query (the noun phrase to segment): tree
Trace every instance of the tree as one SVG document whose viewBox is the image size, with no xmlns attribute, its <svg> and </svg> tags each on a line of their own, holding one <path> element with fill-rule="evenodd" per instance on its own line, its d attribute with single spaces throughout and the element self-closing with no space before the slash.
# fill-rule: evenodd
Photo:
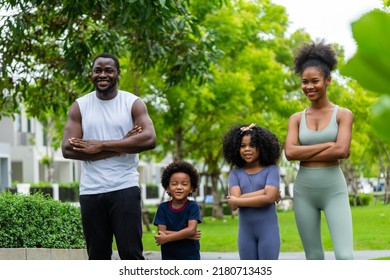
<svg viewBox="0 0 390 280">
<path fill-rule="evenodd" d="M 1 35 L 0 42 L 0 62 L 2 66 L 0 76 L 0 118 L 4 116 L 14 116 L 23 105 L 29 117 L 35 117 L 44 124 L 51 124 L 45 127 L 50 146 L 41 163 L 47 167 L 49 181 L 53 170 L 52 150 L 58 148 L 68 108 L 77 97 L 93 89 L 89 77 L 92 57 L 101 52 L 111 52 L 119 56 L 130 56 L 134 68 L 141 73 L 153 68 L 159 68 L 165 87 L 173 86 L 183 80 L 195 80 L 200 83 L 209 78 L 207 71 L 209 65 L 214 59 L 216 50 L 211 39 L 201 34 L 195 19 L 188 11 L 190 1 L 159 0 L 147 1 L 142 0 L 84 1 L 44 0 L 40 1 L 24 0 L 0 0 L 2 11 L 0 22 Z M 217 7 L 222 2 L 218 1 L 208 1 Z"/>
<path fill-rule="evenodd" d="M 285 114 L 285 107 L 290 101 L 283 98 L 287 86 L 285 81 L 290 79 L 291 73 L 284 71 L 292 58 L 291 43 L 284 36 L 287 26 L 287 16 L 283 7 L 271 4 L 270 1 L 244 1 L 230 2 L 218 9 L 204 9 L 205 0 L 191 1 L 191 10 L 199 20 L 199 25 L 205 34 L 211 34 L 217 48 L 222 51 L 217 57 L 215 62 L 209 69 L 212 79 L 201 85 L 184 81 L 170 88 L 166 89 L 158 78 L 158 72 L 149 73 L 141 79 L 137 79 L 138 85 L 133 87 L 147 93 L 143 97 L 151 101 L 150 113 L 155 123 L 158 141 L 162 146 L 161 151 L 172 152 L 174 159 L 190 159 L 200 164 L 203 177 L 212 189 L 215 204 L 214 217 L 221 217 L 222 213 L 219 201 L 226 196 L 226 185 L 220 180 L 224 175 L 221 170 L 225 167 L 221 154 L 223 134 L 235 123 L 255 122 L 269 128 L 276 128 L 274 133 L 281 134 L 286 121 L 279 115 Z"/>
<path fill-rule="evenodd" d="M 283 143 L 285 137 L 288 117 L 294 112 L 305 109 L 307 101 L 299 88 L 299 80 L 292 71 L 293 51 L 303 43 L 312 41 L 310 36 L 301 29 L 286 37 L 288 18 L 284 7 L 272 4 L 270 0 L 242 1 L 222 1 L 194 0 L 180 1 L 108 0 L 96 1 L 55 1 L 0 0 L 0 4 L 9 12 L 0 19 L 2 34 L 0 41 L 2 71 L 0 75 L 0 104 L 3 109 L 0 116 L 12 115 L 22 102 L 30 116 L 37 117 L 41 122 L 54 121 L 53 146 L 58 146 L 68 107 L 78 96 L 92 89 L 89 76 L 91 58 L 96 54 L 104 51 L 113 52 L 121 58 L 122 77 L 120 86 L 131 91 L 145 100 L 156 128 L 158 147 L 145 155 L 157 155 L 159 159 L 171 152 L 174 159 L 188 159 L 200 164 L 202 168 L 201 172 L 206 181 L 210 183 L 216 204 L 226 193 L 226 187 L 222 181 L 225 166 L 221 155 L 221 143 L 223 135 L 232 124 L 254 122 L 273 131 Z M 344 169 L 355 177 L 363 173 L 370 174 L 379 170 L 379 164 L 370 152 L 381 146 L 372 143 L 373 133 L 370 126 L 365 122 L 370 116 L 366 104 L 372 104 L 378 99 L 374 91 L 363 90 L 355 81 L 340 81 L 336 79 L 332 83 L 329 93 L 332 100 L 342 106 L 351 107 L 356 119 L 352 145 L 353 151 L 364 151 L 352 154 Z M 343 48 L 335 44 L 339 58 L 343 58 Z M 385 156 L 385 149 L 381 149 L 381 154 Z"/>
<path fill-rule="evenodd" d="M 351 77 L 359 82 L 365 89 L 382 94 L 378 101 L 372 108 L 371 112 L 373 116 L 371 124 L 375 130 L 377 139 L 376 145 L 379 155 L 380 171 L 385 177 L 385 201 L 390 202 L 390 184 L 389 172 L 390 160 L 388 146 L 390 139 L 390 132 L 388 129 L 388 120 L 390 116 L 390 83 L 388 78 L 390 71 L 390 39 L 386 35 L 390 26 L 390 12 L 375 10 L 364 15 L 352 24 L 352 28 L 353 34 L 358 46 L 356 54 L 351 58 L 341 70 L 341 74 Z M 384 1 L 385 6 L 390 7 L 389 1 Z"/>
<path fill-rule="evenodd" d="M 3 109 L 0 116 L 10 116 L 17 111 L 20 103 L 26 103 L 32 117 L 38 116 L 42 112 L 52 111 L 64 115 L 73 100 L 92 86 L 87 81 L 89 77 L 91 58 L 99 52 L 107 51 L 119 55 L 130 54 L 136 67 L 142 71 L 159 65 L 168 85 L 176 84 L 181 80 L 197 79 L 202 82 L 207 76 L 207 69 L 214 56 L 214 47 L 207 37 L 201 37 L 195 19 L 188 11 L 189 1 L 157 0 L 152 1 L 134 0 L 121 1 L 117 0 L 85 1 L 44 0 L 40 1 L 24 0 L 0 0 L 0 6 L 7 12 L 1 16 L 0 24 L 1 34 L 0 45 L 2 70 L 0 76 L 0 104 Z"/>
</svg>

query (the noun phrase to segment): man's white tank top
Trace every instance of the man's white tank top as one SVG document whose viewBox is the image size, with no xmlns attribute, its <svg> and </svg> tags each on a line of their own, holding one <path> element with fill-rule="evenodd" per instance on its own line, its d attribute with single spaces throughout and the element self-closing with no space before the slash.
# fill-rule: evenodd
<svg viewBox="0 0 390 280">
<path fill-rule="evenodd" d="M 134 126 L 131 112 L 133 104 L 139 98 L 131 93 L 119 90 L 117 96 L 110 100 L 102 100 L 97 98 L 95 90 L 81 97 L 76 100 L 80 109 L 82 121 L 83 139 L 106 140 L 113 140 L 122 139 Z M 82 171 L 80 181 L 80 195 L 97 194 L 110 192 L 130 187 L 139 186 L 139 174 L 137 170 L 138 164 L 138 154 L 123 154 L 123 155 L 95 161 L 82 161 Z"/>
</svg>

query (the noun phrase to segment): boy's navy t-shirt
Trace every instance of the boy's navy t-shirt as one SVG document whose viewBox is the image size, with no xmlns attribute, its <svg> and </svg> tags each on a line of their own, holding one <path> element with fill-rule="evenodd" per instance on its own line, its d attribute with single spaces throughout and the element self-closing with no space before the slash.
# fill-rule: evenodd
<svg viewBox="0 0 390 280">
<path fill-rule="evenodd" d="M 160 225 L 165 225 L 168 231 L 179 231 L 187 227 L 189 220 L 196 220 L 201 223 L 200 211 L 198 203 L 196 201 L 188 200 L 181 208 L 175 209 L 172 206 L 172 201 L 163 202 L 159 206 L 153 223 L 155 226 Z M 200 241 L 189 239 L 175 241 L 166 243 L 161 246 L 162 260 L 200 260 Z"/>
</svg>

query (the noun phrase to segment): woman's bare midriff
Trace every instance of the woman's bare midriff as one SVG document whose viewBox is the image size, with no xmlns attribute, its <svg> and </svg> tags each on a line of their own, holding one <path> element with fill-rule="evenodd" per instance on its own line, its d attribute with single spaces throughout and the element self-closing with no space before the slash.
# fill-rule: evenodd
<svg viewBox="0 0 390 280">
<path fill-rule="evenodd" d="M 324 167 L 335 166 L 339 165 L 339 161 L 337 160 L 335 161 L 318 162 L 314 162 L 302 161 L 300 162 L 300 166 L 307 167 Z"/>
</svg>

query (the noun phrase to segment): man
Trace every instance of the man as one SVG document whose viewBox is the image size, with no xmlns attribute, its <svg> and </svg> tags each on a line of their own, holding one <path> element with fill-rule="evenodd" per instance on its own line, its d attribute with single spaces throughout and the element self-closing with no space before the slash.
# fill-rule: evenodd
<svg viewBox="0 0 390 280">
<path fill-rule="evenodd" d="M 63 157 L 82 161 L 82 172 L 80 180 L 80 202 L 83 228 L 89 259 L 97 259 L 104 260 L 111 259 L 113 236 L 115 237 L 119 255 L 121 259 L 143 259 L 141 199 L 139 184 L 138 161 L 138 153 L 155 148 L 156 140 L 154 126 L 143 101 L 133 94 L 118 89 L 118 80 L 120 76 L 120 68 L 118 59 L 110 54 L 104 53 L 97 56 L 93 62 L 92 80 L 96 90 L 79 98 L 72 105 L 68 113 L 68 120 L 64 130 L 62 142 Z"/>
</svg>

